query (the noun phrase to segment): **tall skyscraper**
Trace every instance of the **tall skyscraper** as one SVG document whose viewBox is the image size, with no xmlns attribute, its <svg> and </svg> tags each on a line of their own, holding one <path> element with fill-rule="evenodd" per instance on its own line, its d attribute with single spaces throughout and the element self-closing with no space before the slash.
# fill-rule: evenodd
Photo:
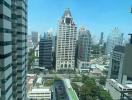
<svg viewBox="0 0 132 100">
<path fill-rule="evenodd" d="M 52 41 L 52 49 L 53 61 L 53 69 L 55 69 L 56 63 L 56 40 L 57 36 L 53 36 Z"/>
<path fill-rule="evenodd" d="M 52 53 L 52 34 L 49 32 L 48 32 L 43 35 L 45 36 L 40 38 L 39 49 L 39 66 L 41 67 L 45 67 L 47 69 L 52 69 L 52 65 L 53 67 L 52 62 L 53 58 Z"/>
<path fill-rule="evenodd" d="M 131 34 L 130 43 L 126 44 L 125 49 L 125 53 L 123 65 L 123 84 L 127 82 L 128 81 L 126 80 L 131 81 L 132 84 L 132 36 Z"/>
<path fill-rule="evenodd" d="M 124 46 L 116 45 L 113 50 L 113 52 L 111 52 L 110 61 L 110 63 L 108 73 L 108 78 L 111 79 L 109 78 L 113 79 L 116 79 L 120 84 L 122 81 L 122 74 L 123 66 L 124 54 L 125 50 Z"/>
<path fill-rule="evenodd" d="M 38 32 L 33 32 L 31 33 L 32 35 L 32 40 L 35 46 L 38 44 L 39 39 Z"/>
<path fill-rule="evenodd" d="M 26 100 L 26 77 L 27 59 L 27 46 L 26 42 L 27 30 L 27 0 L 1 0 L 0 3 L 0 34 L 1 32 L 0 41 L 0 83 L 0 100 Z"/>
<path fill-rule="evenodd" d="M 103 40 L 104 34 L 105 33 L 101 32 L 100 40 L 99 41 L 99 45 L 103 45 Z"/>
<path fill-rule="evenodd" d="M 78 58 L 77 63 L 79 71 L 82 72 L 83 69 L 88 69 L 89 66 L 90 56 L 91 51 L 90 53 L 91 47 L 91 35 L 89 31 L 83 27 L 81 27 L 79 31 L 78 42 Z"/>
<path fill-rule="evenodd" d="M 71 13 L 69 9 L 66 9 L 64 13 L 64 14 L 59 22 L 58 29 L 57 38 L 56 53 L 56 70 L 60 70 L 63 69 L 68 70 L 66 69 L 74 70 L 75 64 L 75 52 L 76 40 L 77 28 L 74 22 L 73 21 L 73 17 L 72 19 Z"/>
<path fill-rule="evenodd" d="M 122 45 L 123 41 L 123 33 L 121 33 L 117 27 L 115 27 L 112 32 L 112 33 L 109 34 L 106 45 L 106 53 L 109 54 L 110 54 L 116 45 Z"/>
</svg>

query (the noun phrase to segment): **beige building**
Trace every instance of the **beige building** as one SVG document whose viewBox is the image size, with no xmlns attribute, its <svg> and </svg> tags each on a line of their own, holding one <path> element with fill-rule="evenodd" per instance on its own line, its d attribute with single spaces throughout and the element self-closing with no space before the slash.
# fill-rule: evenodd
<svg viewBox="0 0 132 100">
<path fill-rule="evenodd" d="M 66 69 L 64 70 L 70 69 L 74 70 L 75 64 L 75 52 L 76 40 L 77 28 L 73 21 L 73 19 L 71 15 L 71 13 L 69 9 L 67 9 L 66 11 L 65 9 L 64 15 L 63 15 L 61 20 L 59 22 L 57 37 L 56 53 L 56 68 L 57 72 L 59 70 Z"/>
</svg>

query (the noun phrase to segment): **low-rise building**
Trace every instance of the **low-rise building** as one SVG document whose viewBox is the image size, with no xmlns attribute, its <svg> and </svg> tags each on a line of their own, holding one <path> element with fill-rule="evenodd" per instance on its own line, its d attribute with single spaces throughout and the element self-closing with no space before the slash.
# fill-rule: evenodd
<svg viewBox="0 0 132 100">
<path fill-rule="evenodd" d="M 78 69 L 80 73 L 88 73 L 90 69 L 90 62 L 82 61 L 78 59 L 77 63 L 78 65 Z"/>
<path fill-rule="evenodd" d="M 132 100 L 132 84 L 121 84 L 114 79 L 107 79 L 106 85 L 106 89 L 108 90 L 110 94 L 113 99 L 114 100 Z"/>
<path fill-rule="evenodd" d="M 98 76 L 99 77 L 103 75 L 102 71 L 100 69 L 96 68 L 93 69 L 89 72 L 94 76 Z"/>
<path fill-rule="evenodd" d="M 65 79 L 63 80 L 65 87 L 69 100 L 79 100 L 79 99 L 75 91 L 72 87 L 69 79 Z"/>
<path fill-rule="evenodd" d="M 44 87 L 42 88 L 34 88 L 30 91 L 28 92 L 28 96 L 29 100 L 51 100 L 51 91 L 50 87 Z"/>
<path fill-rule="evenodd" d="M 37 78 L 37 75 L 35 74 L 27 74 L 27 89 L 28 91 L 31 90 Z"/>
</svg>

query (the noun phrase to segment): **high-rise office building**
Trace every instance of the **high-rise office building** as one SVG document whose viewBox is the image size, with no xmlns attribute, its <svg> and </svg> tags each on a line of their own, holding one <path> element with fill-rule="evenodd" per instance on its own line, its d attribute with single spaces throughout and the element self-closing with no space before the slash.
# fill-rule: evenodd
<svg viewBox="0 0 132 100">
<path fill-rule="evenodd" d="M 116 45 L 122 45 L 123 41 L 123 33 L 121 33 L 117 27 L 113 29 L 112 33 L 109 34 L 106 45 L 106 53 L 109 54 L 110 54 Z"/>
<path fill-rule="evenodd" d="M 0 76 L 1 74 L 0 81 L 0 100 L 26 100 L 26 76 L 27 58 L 27 47 L 26 43 L 27 29 L 27 0 L 1 0 L 0 3 L 0 34 L 1 32 L 0 41 Z"/>
<path fill-rule="evenodd" d="M 103 40 L 104 34 L 105 33 L 101 32 L 100 40 L 99 41 L 99 45 L 101 45 L 102 46 L 104 41 Z"/>
<path fill-rule="evenodd" d="M 78 42 L 78 58 L 77 63 L 79 71 L 82 72 L 83 69 L 88 69 L 89 66 L 90 56 L 91 51 L 90 53 L 91 47 L 91 35 L 89 31 L 83 27 L 81 27 L 79 31 Z"/>
<path fill-rule="evenodd" d="M 43 35 L 45 36 L 40 38 L 39 49 L 39 66 L 41 67 L 45 67 L 47 69 L 52 69 L 52 63 L 53 59 L 52 52 L 52 34 L 49 32 L 48 32 Z"/>
<path fill-rule="evenodd" d="M 38 32 L 33 32 L 31 33 L 32 39 L 32 41 L 34 46 L 35 52 L 34 52 L 36 57 L 38 57 L 39 53 L 39 37 Z"/>
<path fill-rule="evenodd" d="M 56 54 L 56 70 L 60 70 L 63 69 L 68 70 L 66 69 L 70 70 L 74 70 L 75 64 L 75 52 L 76 40 L 77 28 L 74 22 L 73 21 L 73 17 L 72 19 L 71 13 L 69 9 L 66 9 L 64 13 L 64 14 L 59 22 L 57 36 Z"/>
<path fill-rule="evenodd" d="M 132 69 L 132 36 L 131 34 L 130 43 L 126 44 L 125 49 L 125 53 L 123 65 L 123 84 L 124 84 L 128 81 L 126 80 L 131 81 L 132 84 L 132 71 L 131 73 Z"/>
<path fill-rule="evenodd" d="M 113 52 L 111 52 L 110 61 L 110 63 L 108 73 L 108 78 L 111 79 L 116 79 L 120 84 L 122 81 L 122 77 L 123 63 L 124 57 L 125 47 L 124 46 L 116 45 L 113 50 Z"/>
<path fill-rule="evenodd" d="M 56 63 L 56 40 L 57 36 L 53 36 L 52 41 L 52 49 L 53 61 L 53 69 L 55 69 Z"/>
<path fill-rule="evenodd" d="M 32 40 L 35 46 L 38 44 L 39 39 L 38 32 L 33 32 L 31 33 L 32 35 Z"/>
</svg>

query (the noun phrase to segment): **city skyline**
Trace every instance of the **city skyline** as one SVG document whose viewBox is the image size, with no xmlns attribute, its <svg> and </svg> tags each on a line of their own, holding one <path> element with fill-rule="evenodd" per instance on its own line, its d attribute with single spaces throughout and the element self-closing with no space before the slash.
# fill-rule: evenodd
<svg viewBox="0 0 132 100">
<path fill-rule="evenodd" d="M 107 0 L 98 1 L 94 0 L 90 1 L 85 1 L 65 0 L 59 0 L 55 1 L 51 0 L 41 0 L 38 2 L 34 0 L 30 1 L 29 2 L 29 22 L 29 33 L 31 33 L 31 31 L 37 31 L 41 34 L 45 32 L 43 31 L 47 31 L 53 29 L 55 35 L 56 31 L 57 33 L 57 28 L 58 20 L 62 19 L 60 17 L 63 12 L 66 8 L 69 8 L 72 13 L 72 15 L 77 25 L 77 27 L 84 26 L 89 30 L 90 30 L 92 37 L 99 37 L 101 32 L 104 32 L 104 38 L 106 39 L 107 36 L 114 27 L 119 27 L 120 31 L 125 34 L 125 38 L 126 37 L 128 36 L 126 35 L 132 31 L 131 27 L 131 23 L 130 18 L 131 20 L 132 16 L 130 13 L 131 4 L 132 4 L 131 0 L 124 1 L 124 0 Z M 40 8 L 42 9 L 40 12 Z"/>
<path fill-rule="evenodd" d="M 90 100 L 132 100 L 132 53 L 132 29 L 131 24 L 132 10 L 132 6 L 129 6 L 130 2 L 128 0 L 125 2 L 122 0 L 102 0 L 56 0 L 56 2 L 52 2 L 55 0 L 39 0 L 39 2 L 29 0 L 1 0 L 0 5 L 0 56 L 0 100 Z M 124 36 L 128 38 L 124 38 Z"/>
</svg>

